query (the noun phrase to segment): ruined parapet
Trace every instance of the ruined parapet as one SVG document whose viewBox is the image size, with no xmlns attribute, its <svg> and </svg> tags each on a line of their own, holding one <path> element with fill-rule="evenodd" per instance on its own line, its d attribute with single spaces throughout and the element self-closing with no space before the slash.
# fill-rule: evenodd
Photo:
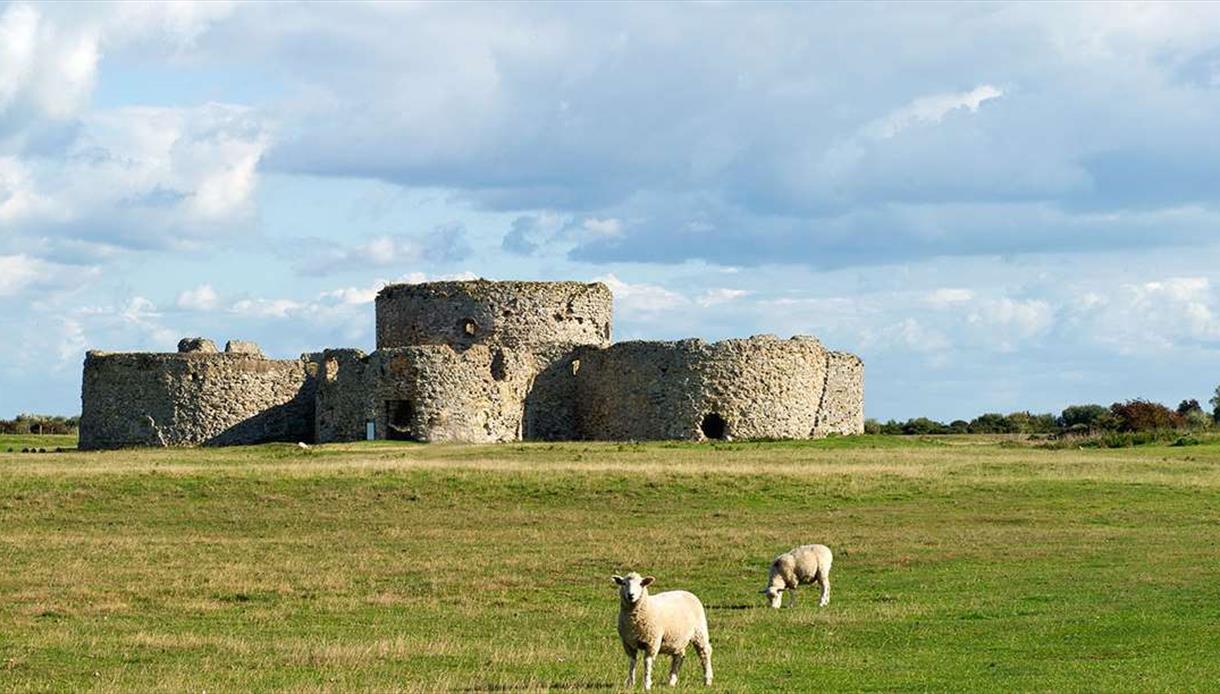
<svg viewBox="0 0 1220 694">
<path fill-rule="evenodd" d="M 602 283 L 556 282 L 496 282 L 478 280 L 389 285 L 382 289 L 376 300 L 376 328 L 378 349 L 426 345 L 448 345 L 461 350 L 474 345 L 493 345 L 514 348 L 529 348 L 555 344 L 604 345 L 609 344 L 613 302 L 610 290 Z"/>
<path fill-rule="evenodd" d="M 198 353 L 213 354 L 218 352 L 216 345 L 211 339 L 199 337 L 193 338 L 184 338 L 179 341 L 177 349 L 178 353 Z"/>
<path fill-rule="evenodd" d="M 864 412 L 863 407 L 864 375 L 862 359 L 851 353 L 834 351 L 827 353 L 828 366 L 826 383 L 813 432 L 813 437 L 822 437 L 832 434 L 852 435 L 864 433 Z"/>
<path fill-rule="evenodd" d="M 344 442 L 366 439 L 366 424 L 376 418 L 374 397 L 379 369 L 374 356 L 369 356 L 357 349 L 328 349 L 319 355 L 315 415 L 315 434 L 317 443 Z"/>
<path fill-rule="evenodd" d="M 231 340 L 226 343 L 225 349 L 225 353 L 234 354 L 245 354 L 259 356 L 263 356 L 263 352 L 257 343 L 249 341 L 239 340 Z"/>
<path fill-rule="evenodd" d="M 818 418 L 828 380 L 828 367 L 837 367 L 818 340 L 802 336 L 783 341 L 772 336 L 759 336 L 748 339 L 707 343 L 697 339 L 674 342 L 624 342 L 602 350 L 586 350 L 573 370 L 577 385 L 577 418 L 582 438 L 615 440 L 634 439 L 804 438 L 826 434 L 839 424 L 840 416 Z M 833 406 L 847 406 L 845 390 L 843 397 L 836 396 Z M 820 420 L 826 422 L 822 430 L 814 432 Z"/>
<path fill-rule="evenodd" d="M 311 359 L 273 360 L 244 353 L 218 353 L 186 344 L 189 350 L 178 353 L 122 353 L 88 352 L 84 365 L 79 446 L 84 450 L 138 446 L 227 445 L 280 441 L 313 441 L 314 378 L 317 366 Z"/>
</svg>

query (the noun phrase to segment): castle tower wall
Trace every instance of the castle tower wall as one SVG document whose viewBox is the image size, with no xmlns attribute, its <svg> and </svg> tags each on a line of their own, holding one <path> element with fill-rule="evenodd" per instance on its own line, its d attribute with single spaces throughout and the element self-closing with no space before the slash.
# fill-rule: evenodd
<svg viewBox="0 0 1220 694">
<path fill-rule="evenodd" d="M 537 368 L 534 358 L 530 353 L 480 345 L 459 351 L 442 344 L 378 350 L 373 360 L 377 373 L 371 399 L 378 438 L 425 441 L 503 442 L 521 440 L 524 403 Z"/>
<path fill-rule="evenodd" d="M 813 433 L 814 438 L 834 434 L 849 435 L 862 434 L 864 430 L 864 377 L 863 362 L 858 356 L 845 352 L 834 351 L 827 354 L 828 363 L 827 378 Z"/>
<path fill-rule="evenodd" d="M 743 340 L 730 340 L 709 344 L 697 339 L 674 342 L 629 342 L 581 353 L 574 377 L 577 382 L 577 418 L 582 438 L 616 440 L 735 438 L 803 438 L 838 431 L 845 423 L 827 416 L 821 431 L 815 431 L 827 382 L 834 382 L 843 395 L 835 394 L 835 406 L 846 405 L 850 388 L 839 388 L 840 378 L 828 378 L 828 368 L 838 368 L 836 362 L 817 340 L 803 336 L 781 341 L 773 336 L 759 336 Z"/>
<path fill-rule="evenodd" d="M 479 280 L 390 285 L 380 292 L 376 301 L 377 349 L 440 344 L 462 349 L 477 344 L 519 348 L 540 347 L 554 344 L 605 345 L 609 343 L 612 317 L 612 294 L 604 284 L 571 282 L 494 282 Z"/>
<path fill-rule="evenodd" d="M 298 360 L 270 360 L 257 354 L 236 352 L 220 353 L 210 350 L 175 353 L 122 353 L 88 352 L 84 365 L 79 446 L 84 450 L 138 446 L 232 445 L 279 441 L 313 441 L 315 363 L 305 356 Z"/>
</svg>

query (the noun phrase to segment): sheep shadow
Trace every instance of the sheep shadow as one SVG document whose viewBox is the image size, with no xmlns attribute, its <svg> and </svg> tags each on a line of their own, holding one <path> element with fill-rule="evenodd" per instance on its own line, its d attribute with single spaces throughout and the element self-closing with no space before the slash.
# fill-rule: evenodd
<svg viewBox="0 0 1220 694">
<path fill-rule="evenodd" d="M 765 606 L 763 605 L 751 604 L 709 604 L 704 606 L 706 610 L 745 610 L 758 609 Z"/>
</svg>

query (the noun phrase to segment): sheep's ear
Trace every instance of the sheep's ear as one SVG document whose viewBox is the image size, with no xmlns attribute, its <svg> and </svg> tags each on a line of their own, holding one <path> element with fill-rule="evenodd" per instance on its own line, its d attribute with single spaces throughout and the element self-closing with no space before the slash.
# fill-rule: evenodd
<svg viewBox="0 0 1220 694">
<path fill-rule="evenodd" d="M 655 581 L 655 577 L 651 576 L 645 576 L 641 581 L 641 585 L 646 587 L 651 584 Z"/>
<path fill-rule="evenodd" d="M 611 578 L 615 584 L 622 585 L 624 584 L 625 580 L 622 576 L 617 575 L 613 575 Z"/>
</svg>

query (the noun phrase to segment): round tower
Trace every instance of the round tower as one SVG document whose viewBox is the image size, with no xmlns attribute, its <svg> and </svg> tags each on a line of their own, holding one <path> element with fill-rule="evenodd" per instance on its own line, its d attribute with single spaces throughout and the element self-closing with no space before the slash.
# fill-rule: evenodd
<svg viewBox="0 0 1220 694">
<path fill-rule="evenodd" d="M 498 282 L 477 280 L 388 285 L 382 289 L 376 300 L 376 329 L 378 350 L 425 345 L 447 345 L 457 349 L 480 345 L 530 349 L 554 344 L 603 346 L 609 344 L 612 314 L 612 294 L 605 284 L 570 282 Z"/>
</svg>

